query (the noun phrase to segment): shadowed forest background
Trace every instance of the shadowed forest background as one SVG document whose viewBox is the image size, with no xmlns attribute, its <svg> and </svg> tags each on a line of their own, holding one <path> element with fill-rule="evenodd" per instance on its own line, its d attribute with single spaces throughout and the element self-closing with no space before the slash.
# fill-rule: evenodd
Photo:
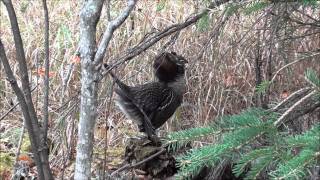
<svg viewBox="0 0 320 180">
<path fill-rule="evenodd" d="M 139 55 L 115 67 L 114 71 L 120 79 L 129 85 L 141 84 L 154 80 L 152 66 L 153 58 L 163 50 L 177 52 L 188 60 L 185 77 L 187 88 L 182 105 L 159 131 L 160 137 L 164 137 L 170 132 L 209 126 L 222 116 L 238 114 L 249 108 L 256 107 L 271 109 L 299 89 L 309 87 L 310 83 L 306 75 L 307 69 L 311 70 L 319 79 L 320 69 L 320 13 L 319 2 L 310 0 L 293 3 L 273 3 L 269 1 L 241 1 L 237 3 L 227 3 L 209 10 L 196 22 L 176 33 L 163 38 Z M 79 50 L 79 28 L 81 3 L 74 0 L 47 0 L 49 16 L 49 43 L 50 47 L 48 143 L 49 147 L 49 161 L 54 177 L 67 179 L 73 175 L 76 152 L 79 112 L 81 81 Z M 139 0 L 127 19 L 114 33 L 103 60 L 113 66 L 120 57 L 149 36 L 177 23 L 183 23 L 191 16 L 198 13 L 211 3 L 207 1 L 157 0 L 159 1 Z M 113 81 L 108 75 L 98 83 L 98 113 L 94 133 L 92 172 L 96 175 L 106 161 L 106 170 L 115 170 L 122 165 L 127 138 L 138 135 L 136 126 L 125 117 L 114 104 Z M 3 179 L 9 179 L 12 175 L 14 163 L 25 161 L 25 166 L 31 168 L 26 176 L 31 177 L 36 175 L 36 169 L 31 155 L 31 147 L 27 132 L 23 127 L 23 119 L 17 98 L 6 78 L 3 64 L 0 62 L 0 109 L 1 155 L 0 172 Z M 41 122 L 43 102 L 43 86 L 45 50 L 44 45 L 44 20 L 42 3 L 34 0 L 13 0 L 23 42 L 34 106 L 38 117 Z M 0 36 L 12 70 L 19 84 L 20 76 L 9 18 L 4 4 L 0 1 Z M 282 128 L 289 134 L 300 134 L 312 128 L 315 124 L 319 124 L 320 109 L 318 101 L 315 108 L 292 121 L 287 122 Z M 127 5 L 126 1 L 111 1 L 110 6 L 104 4 L 97 27 L 97 43 L 100 41 L 110 19 L 115 18 Z M 191 142 L 188 146 L 196 149 L 216 142 L 217 138 L 213 136 L 207 136 Z M 20 152 L 17 158 L 18 148 Z"/>
</svg>

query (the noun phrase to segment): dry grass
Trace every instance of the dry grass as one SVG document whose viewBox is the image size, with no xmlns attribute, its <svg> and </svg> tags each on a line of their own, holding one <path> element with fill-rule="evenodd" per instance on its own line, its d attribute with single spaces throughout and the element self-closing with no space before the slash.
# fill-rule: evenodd
<svg viewBox="0 0 320 180">
<path fill-rule="evenodd" d="M 291 31 L 284 31 L 282 22 L 271 16 L 266 16 L 261 12 L 248 15 L 236 14 L 228 18 L 224 26 L 218 21 L 223 10 L 215 9 L 210 16 L 210 24 L 203 33 L 194 26 L 188 27 L 181 32 L 177 42 L 170 48 L 189 60 L 186 78 L 188 87 L 182 107 L 171 121 L 162 128 L 161 132 L 183 129 L 189 127 L 201 126 L 212 122 L 215 117 L 226 114 L 234 114 L 245 108 L 255 104 L 255 59 L 259 42 L 260 42 L 263 76 L 267 79 L 267 60 L 272 48 L 272 69 L 273 73 L 282 66 L 297 59 L 304 52 L 310 52 L 319 50 L 320 46 L 319 28 L 314 30 L 306 26 L 299 26 L 293 23 L 286 24 L 295 28 Z M 77 47 L 79 36 L 79 12 L 80 6 L 77 0 L 60 1 L 48 1 L 50 24 L 50 59 L 52 76 L 50 80 L 49 109 L 49 135 L 53 145 L 51 160 L 53 169 L 59 171 L 63 163 L 62 155 L 69 154 L 73 156 L 75 146 L 76 126 L 79 115 L 79 100 L 77 93 L 80 89 L 80 65 L 73 62 Z M 194 1 L 169 1 L 163 10 L 156 11 L 157 6 L 156 1 L 141 0 L 138 4 L 130 18 L 115 33 L 105 58 L 110 63 L 128 48 L 138 43 L 146 34 L 154 29 L 160 30 L 170 25 L 184 20 L 202 6 Z M 38 72 L 43 67 L 44 55 L 44 22 L 42 6 L 38 1 L 15 0 L 14 5 L 18 18 L 24 44 L 30 75 L 31 86 L 34 87 L 39 84 L 38 88 L 33 92 L 35 106 L 39 117 L 41 117 L 43 81 Z M 124 139 L 134 131 L 135 127 L 126 121 L 124 116 L 108 100 L 111 83 L 109 78 L 105 78 L 101 83 L 99 94 L 99 117 L 97 123 L 95 151 L 98 157 L 102 155 L 105 137 L 105 120 L 107 106 L 111 108 L 108 118 L 109 125 L 114 127 L 108 133 L 108 146 L 122 146 Z M 281 101 L 284 91 L 292 92 L 306 85 L 303 76 L 305 69 L 310 67 L 320 72 L 319 56 L 306 61 L 296 64 L 281 72 L 276 78 L 270 89 L 270 104 Z M 118 68 L 116 73 L 131 85 L 144 83 L 153 79 L 151 64 L 153 58 L 162 47 L 166 40 L 162 40 L 143 54 Z M 19 80 L 19 72 L 17 63 L 15 59 L 15 51 L 7 14 L 4 6 L 1 2 L 0 7 L 0 34 L 13 70 Z M 17 101 L 9 83 L 4 79 L 5 75 L 1 68 L 0 77 L 0 114 L 7 112 Z M 17 131 L 22 125 L 22 117 L 18 106 L 1 121 L 1 133 L 5 131 Z M 104 9 L 98 27 L 98 40 L 107 24 L 107 18 L 106 9 Z M 115 16 L 124 5 L 122 1 L 112 1 L 111 17 Z M 319 19 L 319 9 L 301 8 L 312 18 Z M 305 20 L 309 18 L 296 12 L 297 19 Z M 211 32 L 216 28 L 221 28 L 220 34 L 216 35 Z M 279 31 L 272 34 L 272 27 L 278 27 Z M 299 37 L 309 33 L 315 33 L 309 36 L 296 38 L 290 36 Z M 16 146 L 6 151 L 16 152 Z M 65 78 L 70 71 L 70 79 L 66 82 Z M 280 9 L 274 8 L 274 11 L 280 13 Z M 207 41 L 214 34 L 212 41 Z M 66 147 L 71 147 L 70 153 Z"/>
</svg>

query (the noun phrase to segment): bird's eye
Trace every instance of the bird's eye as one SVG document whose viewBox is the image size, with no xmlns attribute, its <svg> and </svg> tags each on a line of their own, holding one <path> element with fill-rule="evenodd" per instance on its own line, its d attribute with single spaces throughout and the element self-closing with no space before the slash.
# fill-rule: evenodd
<svg viewBox="0 0 320 180">
<path fill-rule="evenodd" d="M 188 61 L 184 59 L 177 59 L 179 60 L 175 63 L 179 66 L 184 66 L 187 62 L 188 64 Z"/>
</svg>

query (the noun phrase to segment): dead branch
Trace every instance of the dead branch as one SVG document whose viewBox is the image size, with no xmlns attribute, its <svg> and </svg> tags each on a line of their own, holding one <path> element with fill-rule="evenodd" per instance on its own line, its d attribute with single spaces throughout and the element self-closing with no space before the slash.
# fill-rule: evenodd
<svg viewBox="0 0 320 180">
<path fill-rule="evenodd" d="M 308 113 L 319 107 L 320 107 L 320 100 L 319 102 L 315 96 L 314 95 L 318 92 L 315 90 L 313 90 L 307 94 L 303 97 L 297 101 L 290 107 L 273 123 L 275 126 L 279 126 L 282 123 L 284 123 L 289 120 L 296 119 L 296 118 Z"/>
<path fill-rule="evenodd" d="M 22 40 L 19 27 L 18 24 L 17 19 L 11 0 L 3 0 L 3 2 L 6 6 L 10 21 L 11 25 L 11 28 L 14 40 L 16 52 L 16 58 L 18 62 L 20 71 L 22 85 L 22 89 L 24 93 L 25 96 L 25 100 L 28 106 L 28 110 L 32 119 L 37 119 L 32 100 L 30 87 L 29 86 L 29 79 L 27 66 L 26 62 L 24 49 Z M 35 129 L 35 121 L 33 125 Z"/>
<path fill-rule="evenodd" d="M 2 120 L 11 112 L 21 103 L 19 102 L 18 102 L 12 106 L 9 110 L 0 117 L 0 122 Z M 36 86 L 31 89 L 31 93 L 32 92 L 37 88 L 39 84 L 36 85 Z"/>
<path fill-rule="evenodd" d="M 311 91 L 311 88 L 307 87 L 296 91 L 290 95 L 285 99 L 279 103 L 278 104 L 278 105 L 273 108 L 272 107 L 272 111 L 278 112 L 285 108 L 290 106 L 299 99 L 301 99 L 304 95 L 305 97 L 305 94 Z"/>
<path fill-rule="evenodd" d="M 49 21 L 48 10 L 46 0 L 42 0 L 44 10 L 45 24 L 45 40 L 44 44 L 45 48 L 45 67 L 44 86 L 44 95 L 43 114 L 43 128 L 44 130 L 43 133 L 45 143 L 47 140 L 48 124 L 48 120 L 49 112 L 48 114 L 49 96 L 49 69 L 50 65 L 49 56 Z"/>
<path fill-rule="evenodd" d="M 312 58 L 310 57 L 316 57 L 320 55 L 320 53 L 315 53 L 309 56 L 306 56 L 298 59 L 292 62 L 285 65 L 276 71 L 276 73 L 275 73 L 270 81 L 271 84 L 275 79 L 276 77 L 280 72 L 281 71 L 284 69 L 285 69 L 290 66 L 294 64 L 302 61 L 309 60 Z"/>
<path fill-rule="evenodd" d="M 122 53 L 123 55 L 112 61 L 116 63 L 114 63 L 110 65 L 108 69 L 104 70 L 101 75 L 105 76 L 108 72 L 109 71 L 123 63 L 132 59 L 140 54 L 152 46 L 163 38 L 168 36 L 189 26 L 195 23 L 202 17 L 207 13 L 209 12 L 209 10 L 217 7 L 221 5 L 229 2 L 231 0 L 217 0 L 212 2 L 209 6 L 201 11 L 197 14 L 188 18 L 185 22 L 172 25 L 159 32 L 154 33 L 144 38 L 140 43 L 135 46 L 131 48 L 126 52 Z M 102 65 L 98 65 L 98 67 L 100 66 Z"/>
<path fill-rule="evenodd" d="M 105 127 L 106 129 L 105 134 L 104 151 L 103 168 L 103 177 L 105 177 L 105 176 L 106 168 L 105 170 L 107 163 L 107 158 L 108 142 L 108 133 L 109 129 L 107 128 L 108 126 L 108 119 L 110 114 L 111 106 L 112 96 L 113 98 L 114 86 L 115 82 L 113 82 L 110 89 L 109 93 L 108 106 L 105 112 Z"/>
<path fill-rule="evenodd" d="M 115 19 L 108 23 L 108 27 L 107 28 L 103 34 L 102 40 L 100 42 L 98 48 L 97 46 L 97 51 L 95 55 L 94 62 L 95 65 L 100 64 L 102 61 L 105 54 L 106 50 L 113 35 L 115 30 L 125 21 L 135 6 L 137 0 L 129 0 L 128 3 L 128 5 L 119 16 Z"/>
</svg>

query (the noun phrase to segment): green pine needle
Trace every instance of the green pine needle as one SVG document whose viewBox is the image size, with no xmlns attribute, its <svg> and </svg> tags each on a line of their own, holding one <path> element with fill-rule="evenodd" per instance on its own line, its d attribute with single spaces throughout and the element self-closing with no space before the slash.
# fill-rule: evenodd
<svg viewBox="0 0 320 180">
<path fill-rule="evenodd" d="M 305 72 L 305 76 L 307 80 L 315 86 L 319 88 L 320 88 L 320 78 L 318 74 L 316 73 L 317 72 L 311 69 L 307 69 Z"/>
<path fill-rule="evenodd" d="M 237 13 L 240 7 L 239 4 L 233 3 L 229 3 L 231 4 L 227 4 L 226 9 L 226 14 L 227 16 L 231 16 Z"/>
<path fill-rule="evenodd" d="M 270 81 L 265 81 L 261 82 L 258 86 L 257 84 L 256 90 L 256 93 L 261 94 L 265 94 L 267 90 L 271 83 Z"/>
<path fill-rule="evenodd" d="M 315 164 L 316 162 L 316 158 L 320 156 L 320 152 L 316 152 L 312 150 L 306 149 L 304 149 L 304 150 L 300 152 L 298 156 L 294 156 L 292 159 L 287 162 L 281 163 L 276 170 L 269 174 L 275 179 L 294 179 L 298 180 L 299 179 L 303 179 L 307 176 L 307 172 L 306 169 L 308 165 Z"/>
<path fill-rule="evenodd" d="M 300 135 L 293 136 L 289 136 L 284 139 L 285 143 L 288 144 L 289 147 L 294 148 L 298 147 L 307 148 L 315 150 L 320 149 L 320 123 L 316 123 L 311 130 L 305 132 L 304 134 Z"/>
<path fill-rule="evenodd" d="M 272 156 L 273 152 L 274 154 L 274 149 L 271 147 L 267 147 L 265 148 L 257 149 L 250 152 L 242 156 L 241 158 L 233 168 L 233 171 L 238 178 L 245 170 L 246 170 L 247 166 L 257 159 L 263 157 L 267 157 Z"/>
<path fill-rule="evenodd" d="M 315 8 L 315 7 L 319 6 L 318 0 L 303 0 L 303 4 L 309 6 L 311 6 Z"/>
<path fill-rule="evenodd" d="M 233 171 L 237 177 L 245 173 L 245 179 L 257 179 L 264 172 L 268 172 L 270 176 L 276 179 L 299 179 L 304 178 L 308 175 L 306 170 L 316 164 L 316 159 L 320 157 L 320 123 L 316 124 L 313 128 L 300 135 L 294 135 L 288 136 L 288 133 L 281 132 L 273 123 L 278 115 L 262 109 L 255 108 L 251 108 L 237 115 L 227 116 L 217 119 L 215 124 L 207 127 L 195 128 L 169 134 L 167 138 L 167 142 L 171 148 L 175 150 L 183 145 L 196 139 L 213 135 L 217 137 L 218 141 L 214 144 L 191 150 L 185 154 L 177 158 L 177 162 L 180 169 L 175 177 L 178 179 L 190 179 L 199 173 L 205 167 L 211 167 L 217 164 L 224 158 L 231 158 L 235 163 Z M 267 143 L 263 148 L 252 150 L 252 144 L 259 142 L 256 140 L 262 140 Z M 297 155 L 292 153 L 298 148 L 302 151 Z M 239 152 L 246 152 L 244 153 L 239 156 Z M 273 167 L 277 169 L 270 169 Z"/>
<path fill-rule="evenodd" d="M 257 1 L 253 1 L 248 4 L 250 5 L 246 5 L 248 6 L 244 8 L 244 14 L 249 15 L 251 14 L 259 11 L 266 8 L 268 6 L 269 6 L 270 3 L 267 1 L 263 1 L 259 0 Z"/>
<path fill-rule="evenodd" d="M 223 144 L 219 145 L 213 145 L 207 146 L 197 149 L 192 150 L 190 151 L 185 155 L 177 158 L 178 164 L 180 168 L 176 176 L 177 179 L 187 179 L 199 173 L 202 168 L 206 166 L 209 167 L 213 165 L 220 160 L 222 156 L 226 156 L 232 147 L 232 145 L 230 144 Z"/>
<path fill-rule="evenodd" d="M 241 113 L 237 115 L 227 116 L 222 117 L 219 121 L 219 124 L 221 128 L 228 128 L 241 127 L 245 127 L 256 126 L 262 123 L 261 119 L 260 121 L 260 116 L 262 116 L 266 114 L 266 113 L 264 110 L 256 108 L 253 108 L 246 110 Z"/>
<path fill-rule="evenodd" d="M 209 14 L 207 13 L 205 14 L 200 18 L 196 24 L 197 30 L 200 30 L 198 31 L 203 32 L 207 30 L 210 24 L 209 19 L 210 21 Z"/>
<path fill-rule="evenodd" d="M 247 180 L 258 179 L 259 175 L 272 163 L 273 159 L 272 153 L 267 156 L 261 157 L 257 159 L 255 163 L 253 163 L 252 167 L 246 175 L 245 180 Z"/>
<path fill-rule="evenodd" d="M 203 127 L 193 128 L 186 130 L 175 132 L 173 132 L 166 136 L 165 143 L 169 145 L 168 147 L 170 151 L 175 151 L 179 149 L 184 146 L 190 142 L 200 138 L 209 136 L 210 135 L 220 134 L 222 132 L 217 131 L 216 128 L 209 126 L 207 127 Z"/>
<path fill-rule="evenodd" d="M 158 12 L 164 9 L 166 5 L 166 0 L 160 0 L 157 5 L 156 7 L 156 11 Z"/>
</svg>

